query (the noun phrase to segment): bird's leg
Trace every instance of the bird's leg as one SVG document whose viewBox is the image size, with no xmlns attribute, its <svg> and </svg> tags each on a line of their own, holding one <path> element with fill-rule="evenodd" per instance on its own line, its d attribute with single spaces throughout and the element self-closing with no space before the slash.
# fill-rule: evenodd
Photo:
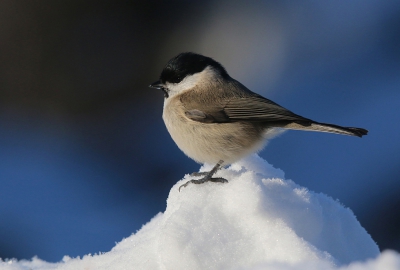
<svg viewBox="0 0 400 270">
<path fill-rule="evenodd" d="M 202 184 L 206 182 L 216 182 L 225 183 L 229 182 L 225 179 L 220 177 L 214 178 L 212 177 L 218 170 L 222 168 L 223 160 L 220 160 L 213 168 L 212 170 L 208 172 L 192 173 L 191 176 L 204 176 L 203 178 L 196 180 L 190 180 L 188 181 L 184 184 L 179 187 L 179 192 L 182 187 L 186 187 L 189 183 L 198 184 Z"/>
<path fill-rule="evenodd" d="M 190 176 L 194 176 L 195 177 L 200 176 L 204 176 L 210 173 L 208 172 L 194 172 L 190 174 Z"/>
</svg>

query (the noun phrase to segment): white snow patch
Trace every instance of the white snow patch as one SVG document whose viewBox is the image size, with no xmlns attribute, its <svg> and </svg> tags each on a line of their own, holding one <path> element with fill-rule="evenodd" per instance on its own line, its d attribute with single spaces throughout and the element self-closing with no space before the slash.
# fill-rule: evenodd
<svg viewBox="0 0 400 270">
<path fill-rule="evenodd" d="M 400 269 L 400 255 L 393 251 L 386 251 L 380 254 L 378 247 L 350 210 L 328 196 L 311 192 L 289 180 L 284 180 L 283 172 L 273 167 L 257 156 L 252 156 L 218 172 L 217 176 L 229 179 L 228 184 L 210 183 L 200 185 L 190 184 L 179 192 L 178 187 L 190 179 L 189 175 L 172 187 L 167 202 L 167 207 L 164 213 L 159 213 L 136 233 L 118 243 L 110 252 L 94 255 L 87 255 L 82 258 L 71 258 L 66 255 L 61 263 L 49 263 L 36 258 L 21 261 L 11 260 L 0 261 L 0 269 L 14 270 L 37 269 L 155 269 L 287 269 L 336 269 L 357 270 Z M 204 165 L 201 170 L 211 168 Z"/>
</svg>

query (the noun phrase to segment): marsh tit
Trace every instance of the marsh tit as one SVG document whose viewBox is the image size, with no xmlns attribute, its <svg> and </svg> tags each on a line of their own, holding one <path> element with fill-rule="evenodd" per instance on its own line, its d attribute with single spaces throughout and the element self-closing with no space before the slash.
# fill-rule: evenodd
<svg viewBox="0 0 400 270">
<path fill-rule="evenodd" d="M 229 76 L 224 67 L 219 63 L 211 58 L 189 52 L 178 55 L 170 60 L 162 71 L 159 80 L 150 85 L 150 87 L 162 90 L 165 96 L 163 114 L 163 120 L 171 136 L 180 149 L 188 156 L 199 163 L 216 164 L 210 172 L 193 173 L 192 176 L 203 176 L 197 180 L 190 180 L 180 187 L 185 187 L 190 183 L 199 184 L 211 181 L 225 183 L 226 179 L 212 176 L 223 166 L 230 164 L 252 153 L 262 149 L 267 139 L 272 137 L 278 129 L 286 129 L 327 132 L 361 137 L 369 132 L 365 128 L 343 127 L 336 125 L 317 122 L 293 113 L 274 102 L 251 91 L 239 82 Z"/>
</svg>

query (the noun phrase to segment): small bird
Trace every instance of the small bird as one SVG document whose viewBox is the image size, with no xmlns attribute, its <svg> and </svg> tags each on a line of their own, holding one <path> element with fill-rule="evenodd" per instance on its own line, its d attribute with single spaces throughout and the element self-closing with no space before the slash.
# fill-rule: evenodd
<svg viewBox="0 0 400 270">
<path fill-rule="evenodd" d="M 164 94 L 163 120 L 172 138 L 181 150 L 188 156 L 199 163 L 216 164 L 211 171 L 191 174 L 193 176 L 201 176 L 200 179 L 188 181 L 179 188 L 186 187 L 189 183 L 200 184 L 207 182 L 217 182 L 224 183 L 228 181 L 222 177 L 212 177 L 219 169 L 263 148 L 267 139 L 273 137 L 278 129 L 286 129 L 327 132 L 361 137 L 369 132 L 365 128 L 343 127 L 336 125 L 317 122 L 294 113 L 272 101 L 250 90 L 230 76 L 221 64 L 209 57 L 190 52 L 186 52 L 178 55 L 170 60 L 164 68 L 158 81 L 152 83 L 149 87 L 162 90 Z"/>
</svg>

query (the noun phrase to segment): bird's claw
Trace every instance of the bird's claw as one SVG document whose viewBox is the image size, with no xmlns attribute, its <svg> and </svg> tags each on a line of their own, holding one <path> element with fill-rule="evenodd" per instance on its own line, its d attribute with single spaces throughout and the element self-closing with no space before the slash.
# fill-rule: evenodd
<svg viewBox="0 0 400 270">
<path fill-rule="evenodd" d="M 194 172 L 189 175 L 191 176 L 196 176 L 194 177 L 200 176 L 204 176 L 210 173 L 211 172 Z"/>
<path fill-rule="evenodd" d="M 189 183 L 198 184 L 202 184 L 206 182 L 215 182 L 226 183 L 229 181 L 225 179 L 220 177 L 213 178 L 212 176 L 220 169 L 222 164 L 223 164 L 223 160 L 220 160 L 213 168 L 211 171 L 207 172 L 195 172 L 190 175 L 193 176 L 204 176 L 203 178 L 196 180 L 190 180 L 188 181 L 184 184 L 179 187 L 179 192 L 182 187 L 186 187 Z"/>
<path fill-rule="evenodd" d="M 180 190 L 182 187 L 186 187 L 189 183 L 198 184 L 202 184 L 206 182 L 213 182 L 218 183 L 216 182 L 223 183 L 228 183 L 228 180 L 225 179 L 220 177 L 215 178 L 207 177 L 207 176 L 201 179 L 195 180 L 190 180 L 188 181 L 184 184 L 179 187 L 178 191 L 180 192 Z"/>
</svg>

